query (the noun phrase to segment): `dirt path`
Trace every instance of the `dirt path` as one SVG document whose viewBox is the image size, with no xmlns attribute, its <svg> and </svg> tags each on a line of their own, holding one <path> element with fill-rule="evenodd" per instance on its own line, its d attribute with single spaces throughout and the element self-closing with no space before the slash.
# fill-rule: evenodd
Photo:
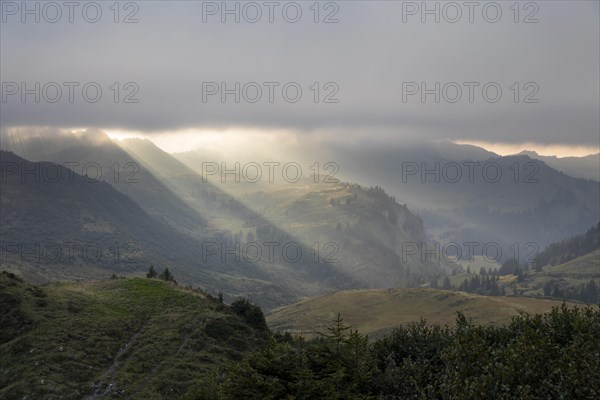
<svg viewBox="0 0 600 400">
<path fill-rule="evenodd" d="M 94 393 L 85 396 L 83 400 L 92 400 L 99 399 L 107 395 L 114 389 L 113 384 L 108 384 L 103 390 L 103 385 L 112 375 L 118 367 L 121 359 L 126 352 L 130 349 L 146 326 L 146 323 L 130 337 L 128 341 L 116 354 L 111 364 L 103 374 L 98 378 L 93 386 Z"/>
</svg>

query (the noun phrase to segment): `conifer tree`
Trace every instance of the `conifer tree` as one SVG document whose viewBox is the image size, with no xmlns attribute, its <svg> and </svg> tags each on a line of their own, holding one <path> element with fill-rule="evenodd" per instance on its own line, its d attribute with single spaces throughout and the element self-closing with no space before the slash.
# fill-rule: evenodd
<svg viewBox="0 0 600 400">
<path fill-rule="evenodd" d="M 151 265 L 146 275 L 147 278 L 156 278 L 157 276 L 157 272 L 155 270 L 153 265 Z"/>
<path fill-rule="evenodd" d="M 164 268 L 166 269 L 160 274 L 160 279 L 167 281 L 174 281 L 174 278 L 168 268 Z"/>
</svg>

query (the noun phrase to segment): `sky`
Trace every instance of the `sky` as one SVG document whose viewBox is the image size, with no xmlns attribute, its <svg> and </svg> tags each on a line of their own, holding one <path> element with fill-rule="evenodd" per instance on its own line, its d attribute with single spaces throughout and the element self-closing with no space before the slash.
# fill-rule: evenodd
<svg viewBox="0 0 600 400">
<path fill-rule="evenodd" d="M 474 2 L 472 8 L 464 2 L 349 1 L 243 2 L 159 1 L 123 2 L 81 2 L 72 10 L 62 2 L 29 2 L 25 13 L 22 2 L 1 1 L 0 64 L 2 87 L 0 129 L 47 127 L 71 129 L 100 128 L 115 137 L 144 136 L 172 143 L 171 151 L 183 150 L 225 133 L 244 136 L 264 132 L 287 141 L 291 134 L 302 141 L 331 135 L 342 141 L 363 138 L 401 143 L 414 138 L 443 139 L 480 145 L 492 150 L 528 148 L 544 154 L 583 155 L 600 151 L 600 7 L 597 1 L 555 1 L 519 2 Z"/>
</svg>

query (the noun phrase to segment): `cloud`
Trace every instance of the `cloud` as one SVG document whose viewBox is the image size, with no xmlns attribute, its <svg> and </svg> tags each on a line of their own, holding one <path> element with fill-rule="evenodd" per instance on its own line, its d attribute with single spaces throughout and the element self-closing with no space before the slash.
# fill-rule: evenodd
<svg viewBox="0 0 600 400">
<path fill-rule="evenodd" d="M 147 133 L 193 129 L 224 129 L 229 128 L 289 130 L 300 132 L 354 132 L 368 135 L 396 135 L 400 141 L 407 133 L 424 137 L 515 143 L 563 143 L 591 146 L 598 145 L 600 96 L 599 33 L 598 5 L 594 2 L 535 2 L 539 9 L 519 9 L 518 21 L 509 3 L 499 2 L 503 15 L 498 23 L 487 22 L 481 11 L 486 3 L 474 10 L 474 23 L 468 22 L 468 10 L 462 5 L 462 19 L 455 23 L 445 22 L 456 14 L 443 14 L 445 2 L 427 3 L 440 8 L 440 24 L 430 14 L 422 24 L 420 14 L 405 14 L 412 2 L 333 2 L 337 7 L 320 8 L 317 23 L 310 2 L 298 2 L 304 14 L 298 23 L 288 23 L 280 12 L 288 2 L 282 2 L 274 12 L 274 23 L 268 22 L 266 7 L 262 6 L 262 19 L 256 23 L 246 22 L 242 13 L 240 22 L 220 23 L 220 14 L 208 15 L 203 23 L 203 8 L 211 2 L 139 2 L 136 9 L 121 9 L 115 24 L 113 12 L 104 4 L 99 23 L 87 23 L 76 10 L 74 22 L 21 23 L 17 16 L 3 14 L 1 64 L 4 99 L 0 116 L 2 127 L 17 126 L 93 127 L 103 129 L 142 131 Z M 431 93 L 422 104 L 420 92 L 403 100 L 403 85 L 410 81 L 430 89 L 440 82 L 439 104 Z M 23 104 L 20 94 L 7 95 L 12 83 L 26 83 L 30 90 L 39 81 L 41 102 L 35 104 L 33 95 L 27 95 Z M 215 87 L 206 82 L 223 83 L 230 89 L 240 82 L 239 104 L 230 93 L 222 104 L 220 93 L 202 96 Z M 491 98 L 498 86 L 503 94 L 498 102 L 490 102 L 481 91 L 486 84 Z M 468 101 L 469 82 L 477 82 L 473 102 Z M 75 82 L 73 102 L 69 102 L 67 82 Z M 133 11 L 139 23 L 120 23 Z M 443 99 L 455 98 L 458 87 L 462 92 L 461 100 L 453 104 Z M 55 97 L 58 85 L 63 95 L 55 104 L 46 100 Z M 98 102 L 90 102 L 99 86 L 103 94 Z M 299 86 L 303 94 L 299 102 L 291 102 Z M 340 23 L 321 23 L 331 13 Z M 522 23 L 532 13 L 539 23 Z M 261 100 L 251 103 L 256 96 L 259 88 L 262 92 Z M 273 88 L 273 102 L 269 102 L 269 89 Z M 247 3 L 238 3 L 241 11 Z"/>
</svg>

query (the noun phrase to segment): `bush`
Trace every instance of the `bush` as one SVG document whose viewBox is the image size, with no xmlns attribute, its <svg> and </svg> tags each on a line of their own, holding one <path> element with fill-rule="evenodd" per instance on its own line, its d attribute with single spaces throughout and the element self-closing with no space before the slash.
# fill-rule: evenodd
<svg viewBox="0 0 600 400">
<path fill-rule="evenodd" d="M 389 335 L 369 345 L 365 336 L 350 330 L 339 317 L 322 337 L 308 341 L 287 336 L 273 336 L 268 347 L 251 354 L 230 368 L 221 389 L 222 398 L 229 399 L 261 398 L 268 399 L 290 398 L 301 399 L 323 398 L 334 399 L 397 399 L 401 398 L 424 399 L 490 398 L 501 399 L 576 398 L 600 398 L 600 308 L 570 309 L 564 305 L 547 314 L 532 316 L 525 314 L 516 317 L 506 326 L 477 326 L 459 313 L 455 327 L 429 325 L 424 321 L 397 328 Z M 239 302 L 233 309 L 238 310 L 247 308 L 247 303 Z"/>
<path fill-rule="evenodd" d="M 237 315 L 241 317 L 250 325 L 256 328 L 263 329 L 267 329 L 266 319 L 265 321 L 264 315 L 260 307 L 252 304 L 247 299 L 241 298 L 234 301 L 230 306 L 233 312 Z"/>
</svg>

